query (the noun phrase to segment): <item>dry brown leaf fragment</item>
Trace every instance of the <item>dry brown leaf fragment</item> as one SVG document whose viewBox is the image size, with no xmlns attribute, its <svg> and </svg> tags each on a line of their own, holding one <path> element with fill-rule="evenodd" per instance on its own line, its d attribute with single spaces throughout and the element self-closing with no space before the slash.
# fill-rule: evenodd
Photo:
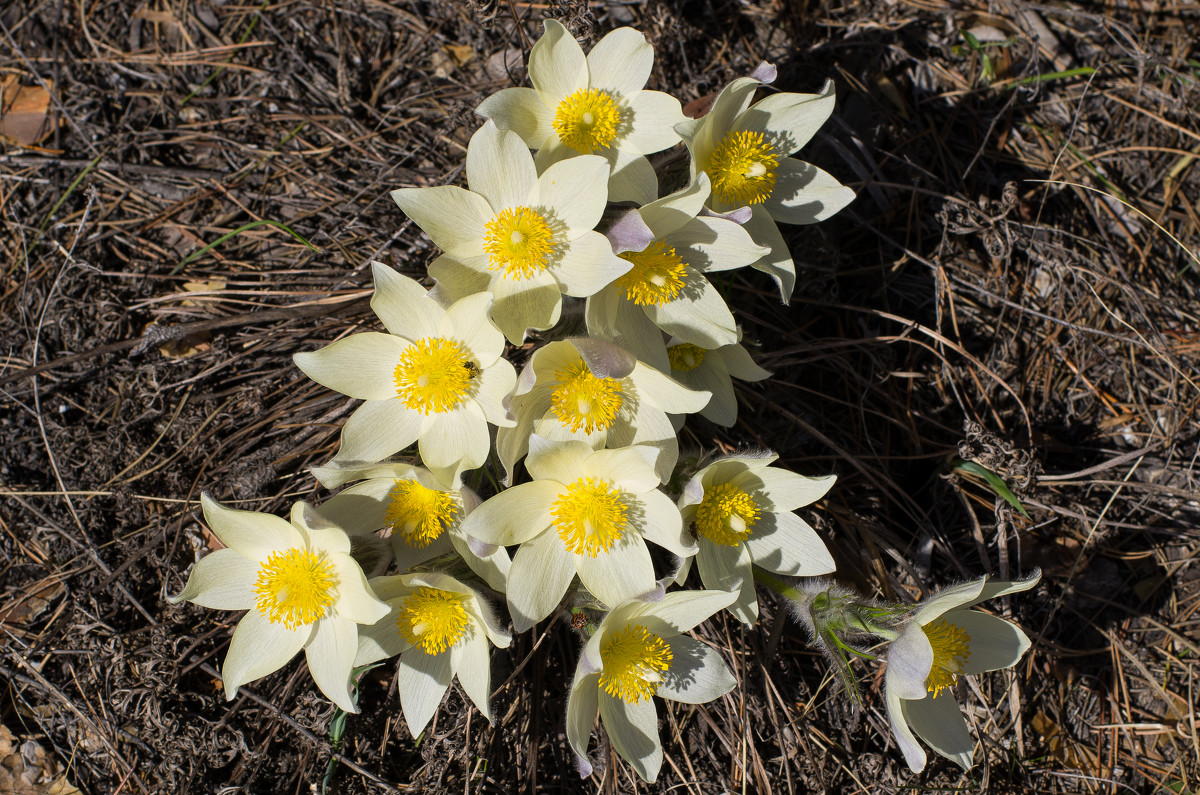
<svg viewBox="0 0 1200 795">
<path fill-rule="evenodd" d="M 0 139 L 6 139 L 20 146 L 32 146 L 46 139 L 54 129 L 49 118 L 49 107 L 54 83 L 47 81 L 50 91 L 42 85 L 22 86 L 17 75 L 9 74 L 0 79 Z"/>
</svg>

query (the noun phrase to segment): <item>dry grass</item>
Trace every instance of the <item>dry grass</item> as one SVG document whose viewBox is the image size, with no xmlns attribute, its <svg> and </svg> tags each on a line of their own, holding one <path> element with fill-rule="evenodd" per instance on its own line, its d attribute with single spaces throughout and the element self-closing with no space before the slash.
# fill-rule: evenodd
<svg viewBox="0 0 1200 795">
<path fill-rule="evenodd" d="M 1009 577 L 1040 565 L 1047 576 L 1033 596 L 994 607 L 1025 626 L 1036 645 L 1014 674 L 977 678 L 967 707 L 984 763 L 965 776 L 944 762 L 910 777 L 885 727 L 878 676 L 864 668 L 867 707 L 859 717 L 845 712 L 820 661 L 770 598 L 754 630 L 717 618 L 702 633 L 725 649 L 743 687 L 711 705 L 660 710 L 667 760 L 657 785 L 645 787 L 602 743 L 598 778 L 578 782 L 561 725 L 577 643 L 562 622 L 546 622 L 494 661 L 496 725 L 488 728 L 455 688 L 419 747 L 406 735 L 388 666 L 366 678 L 363 715 L 351 719 L 334 788 L 346 792 L 891 792 L 909 788 L 1007 792 L 1195 792 L 1200 789 L 1198 519 L 1200 158 L 1200 7 L 1176 1 L 1040 6 L 1018 3 L 684 1 L 551 3 L 548 10 L 593 39 L 621 23 L 640 27 L 658 47 L 654 86 L 696 100 L 767 58 L 780 65 L 780 88 L 811 92 L 826 75 L 838 80 L 839 111 L 805 156 L 854 186 L 860 198 L 830 223 L 790 231 L 801 272 L 794 302 L 783 308 L 761 274 L 738 272 L 721 284 L 774 379 L 745 388 L 742 418 L 733 430 L 689 422 L 686 446 L 770 446 L 797 472 L 840 474 L 837 488 L 810 517 L 837 551 L 841 577 L 870 595 L 907 599 L 985 570 Z M 366 303 L 372 257 L 419 277 L 435 252 L 385 195 L 393 187 L 461 182 L 463 156 L 481 98 L 522 78 L 521 54 L 538 32 L 545 5 L 289 0 L 275 4 L 13 0 L 0 11 L 0 74 L 53 88 L 53 133 L 37 147 L 6 146 L 0 158 L 0 583 L 2 724 L 39 742 L 85 792 L 307 791 L 326 771 L 330 709 L 297 663 L 223 701 L 216 676 L 236 616 L 163 603 L 206 542 L 196 502 L 201 490 L 244 507 L 278 512 L 295 499 L 323 499 L 305 468 L 328 459 L 353 402 L 307 381 L 289 355 L 374 323 Z M 948 465 L 957 454 L 1001 474 L 1028 507 L 1030 520 Z M 253 225 L 196 257 L 204 246 L 257 220 L 285 224 L 319 252 L 272 224 Z"/>
</svg>

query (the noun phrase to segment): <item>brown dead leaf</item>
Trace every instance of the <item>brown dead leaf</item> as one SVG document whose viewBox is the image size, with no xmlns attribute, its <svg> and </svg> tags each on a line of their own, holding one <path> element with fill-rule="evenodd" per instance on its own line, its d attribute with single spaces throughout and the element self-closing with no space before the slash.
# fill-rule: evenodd
<svg viewBox="0 0 1200 795">
<path fill-rule="evenodd" d="M 476 54 L 474 48 L 469 45 L 445 45 L 444 48 L 451 58 L 455 65 L 461 68 L 474 59 Z"/>
<path fill-rule="evenodd" d="M 1031 727 L 1043 737 L 1052 756 L 1066 767 L 1086 772 L 1107 779 L 1113 771 L 1109 766 L 1102 764 L 1095 752 L 1062 732 L 1062 728 L 1043 712 L 1039 711 L 1030 722 Z"/>
<path fill-rule="evenodd" d="M 36 742 L 30 738 L 18 744 L 18 738 L 4 726 L 0 724 L 0 792 L 16 795 L 81 795 L 81 791 L 70 783 L 63 773 L 61 765 Z"/>
<path fill-rule="evenodd" d="M 44 580 L 31 585 L 24 593 L 18 594 L 12 603 L 0 608 L 0 623 L 12 625 L 28 625 L 45 611 L 53 600 L 65 592 L 65 587 L 61 581 L 53 581 L 46 585 Z"/>
<path fill-rule="evenodd" d="M 51 98 L 50 92 L 42 85 L 22 86 L 18 76 L 9 74 L 0 79 L 0 138 L 7 139 L 21 146 L 32 146 L 46 139 L 53 130 L 48 115 Z M 48 83 L 52 91 L 54 84 Z"/>
</svg>

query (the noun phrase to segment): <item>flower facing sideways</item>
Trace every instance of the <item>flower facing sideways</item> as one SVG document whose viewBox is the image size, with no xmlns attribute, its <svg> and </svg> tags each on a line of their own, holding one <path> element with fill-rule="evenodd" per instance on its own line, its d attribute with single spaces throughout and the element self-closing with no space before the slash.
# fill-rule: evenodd
<svg viewBox="0 0 1200 795">
<path fill-rule="evenodd" d="M 563 25 L 554 20 L 545 20 L 545 32 L 530 52 L 528 75 L 535 88 L 506 88 L 486 99 L 476 111 L 501 127 L 515 131 L 529 148 L 538 150 L 536 162 L 539 172 L 558 161 L 581 154 L 601 154 L 610 164 L 609 197 L 611 201 L 635 201 L 641 205 L 657 197 L 657 176 L 644 156 L 671 147 L 680 140 L 673 126 L 685 120 L 678 100 L 662 92 L 643 90 L 653 67 L 653 49 L 640 32 L 625 27 L 613 31 L 598 42 L 587 57 Z"/>
<path fill-rule="evenodd" d="M 366 402 L 358 407 L 343 427 L 340 448 L 334 460 L 338 466 L 366 466 L 379 462 L 417 440 L 423 464 L 445 483 L 455 482 L 463 470 L 481 466 L 490 451 L 488 424 L 511 424 L 501 403 L 516 382 L 514 367 L 502 357 L 505 339 L 486 317 L 491 295 L 476 294 L 443 309 L 418 283 L 381 264 L 373 263 L 376 291 L 370 304 L 390 333 L 368 332 L 347 337 L 317 351 L 294 354 L 295 362 L 313 381 Z"/>
<path fill-rule="evenodd" d="M 886 707 L 892 730 L 911 770 L 920 772 L 926 764 L 926 754 L 915 739 L 923 739 L 935 752 L 968 770 L 972 764 L 974 746 L 952 689 L 958 677 L 1012 667 L 1030 646 L 1029 639 L 1015 624 L 970 608 L 982 601 L 1031 588 L 1040 580 L 1040 571 L 1026 580 L 1011 582 L 981 578 L 943 590 L 920 605 L 898 637 L 889 645 L 885 678 Z"/>
<path fill-rule="evenodd" d="M 457 675 L 460 685 L 490 723 L 490 659 L 488 643 L 500 648 L 508 647 L 511 638 L 500 626 L 488 601 L 472 588 L 445 574 L 431 572 L 374 578 L 371 582 L 376 592 L 391 609 L 374 625 L 362 629 L 354 664 L 359 666 L 400 654 L 400 665 L 397 679 L 402 709 L 414 739 L 422 732 L 435 712 L 452 679 Z"/>
<path fill-rule="evenodd" d="M 655 781 L 663 756 L 657 725 L 657 712 L 652 696 L 693 704 L 705 703 L 726 694 L 736 686 L 736 680 L 716 650 L 683 634 L 732 602 L 737 593 L 718 591 L 679 591 L 660 596 L 657 601 L 632 600 L 613 609 L 600 624 L 583 649 L 574 676 L 567 707 L 567 732 L 582 778 L 591 774 L 592 767 L 587 757 L 587 744 L 598 712 L 614 747 L 646 782 Z"/>
<path fill-rule="evenodd" d="M 248 610 L 235 629 L 221 672 L 227 699 L 233 700 L 240 686 L 278 670 L 303 648 L 312 677 L 323 693 L 344 711 L 357 712 L 350 693 L 350 678 L 360 625 L 372 625 L 387 612 L 387 606 L 377 598 L 350 553 L 350 540 L 344 531 L 321 518 L 306 502 L 294 504 L 290 521 L 268 514 L 227 508 L 205 495 L 201 496 L 205 520 L 227 548 L 214 551 L 197 562 L 181 594 L 167 600 L 174 604 L 184 600 L 215 609 Z"/>
<path fill-rule="evenodd" d="M 727 427 L 733 426 L 737 417 L 737 401 L 732 378 L 753 382 L 768 378 L 772 373 L 758 366 L 740 341 L 713 349 L 708 349 L 673 337 L 666 346 L 670 376 L 691 389 L 709 391 L 713 394 L 710 401 L 699 413 L 711 422 Z"/>
</svg>

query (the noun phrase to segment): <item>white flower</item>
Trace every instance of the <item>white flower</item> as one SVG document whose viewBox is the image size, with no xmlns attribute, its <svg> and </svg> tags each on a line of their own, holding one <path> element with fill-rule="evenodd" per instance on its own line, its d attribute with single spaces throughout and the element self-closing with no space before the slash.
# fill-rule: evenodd
<svg viewBox="0 0 1200 795">
<path fill-rule="evenodd" d="M 455 552 L 494 590 L 503 592 L 511 563 L 506 549 L 468 538 L 461 530 L 461 522 L 480 502 L 479 496 L 463 485 L 451 486 L 423 468 L 401 463 L 384 463 L 355 471 L 332 467 L 313 468 L 314 475 L 328 488 L 352 480 L 360 480 L 318 506 L 317 512 L 353 536 L 372 536 L 378 532 L 385 533 L 401 573 L 406 573 L 423 562 Z"/>
<path fill-rule="evenodd" d="M 521 344 L 527 329 L 548 329 L 559 320 L 563 294 L 579 297 L 589 296 L 628 270 L 631 264 L 615 255 L 605 237 L 594 230 L 606 206 L 608 165 L 602 157 L 591 155 L 575 157 L 548 167 L 539 176 L 528 149 L 516 133 L 500 130 L 489 120 L 471 137 L 466 158 L 467 190 L 455 186 L 397 189 L 390 194 L 399 206 L 445 253 L 429 266 L 429 274 L 438 281 L 435 296 L 447 303 L 482 291 L 494 294 L 491 317 L 512 344 Z"/>
<path fill-rule="evenodd" d="M 789 576 L 815 576 L 835 571 L 835 562 L 814 529 L 792 511 L 822 498 L 834 484 L 837 476 L 807 477 L 769 465 L 778 458 L 773 452 L 756 455 L 729 456 L 705 466 L 685 485 L 678 504 L 685 523 L 696 534 L 698 547 L 696 562 L 705 588 L 723 590 L 738 588 L 738 596 L 729 611 L 744 623 L 752 624 L 757 620 L 758 607 L 753 578 L 753 566 Z M 675 580 L 681 583 L 689 571 L 691 560 L 686 560 Z"/>
<path fill-rule="evenodd" d="M 747 232 L 735 222 L 711 216 L 699 216 L 709 195 L 708 176 L 701 172 L 688 188 L 634 210 L 615 224 L 608 234 L 616 252 L 634 265 L 629 272 L 587 299 L 586 316 L 589 333 L 609 340 L 633 352 L 638 359 L 666 373 L 668 366 L 663 332 L 704 348 L 716 348 L 737 343 L 739 335 L 735 320 L 720 293 L 709 282 L 705 274 L 749 265 L 770 251 L 754 243 Z"/>
<path fill-rule="evenodd" d="M 826 121 L 834 108 L 833 83 L 828 81 L 819 94 L 776 93 L 750 105 L 755 92 L 762 83 L 775 80 L 772 66 L 763 82 L 753 77 L 736 79 L 721 91 L 707 115 L 675 126 L 691 153 L 691 173 L 708 172 L 714 192 L 707 206 L 719 214 L 750 206 L 753 212 L 744 225 L 755 241 L 772 251 L 754 266 L 775 278 L 784 301 L 789 300 L 795 281 L 795 268 L 787 246 L 775 223 L 808 224 L 827 219 L 852 201 L 855 193 L 820 168 L 788 156 L 803 147 Z"/>
<path fill-rule="evenodd" d="M 663 758 L 657 723 L 657 711 L 651 695 L 690 704 L 706 703 L 727 693 L 736 686 L 736 680 L 718 653 L 711 647 L 683 634 L 732 602 L 734 593 L 715 591 L 681 591 L 667 594 L 656 601 L 633 600 L 617 607 L 605 617 L 584 648 L 577 666 L 568 701 L 567 732 L 582 778 L 591 774 L 592 767 L 587 757 L 587 744 L 598 711 L 615 750 L 631 764 L 643 781 L 655 781 Z"/>
<path fill-rule="evenodd" d="M 552 440 L 581 439 L 595 448 L 616 448 L 634 445 L 649 445 L 661 451 L 655 466 L 661 482 L 667 482 L 678 459 L 678 439 L 667 412 L 682 414 L 698 412 L 709 400 L 710 393 L 692 391 L 652 367 L 638 362 L 631 354 L 607 341 L 589 338 L 554 341 L 535 351 L 522 373 L 511 403 L 511 413 L 516 419 L 516 426 L 498 431 L 495 449 L 511 480 L 516 462 L 527 452 L 531 432 Z"/>
<path fill-rule="evenodd" d="M 654 469 L 655 449 L 641 445 L 612 450 L 594 451 L 582 441 L 550 442 L 534 434 L 525 466 L 534 481 L 511 487 L 490 498 L 463 520 L 463 531 L 486 542 L 502 546 L 521 545 L 513 558 L 507 593 L 509 611 L 517 632 L 524 631 L 556 610 L 576 574 L 590 593 L 609 606 L 653 590 L 656 581 L 647 539 L 681 557 L 695 554 L 695 546 L 683 529 L 679 512 L 669 497 L 657 490 L 660 480 Z"/>
<path fill-rule="evenodd" d="M 364 401 L 343 426 L 340 448 L 334 460 L 340 465 L 365 466 L 381 461 L 417 440 L 422 462 L 444 482 L 454 482 L 463 470 L 479 467 L 487 458 L 491 446 L 488 424 L 511 424 L 501 403 L 515 385 L 516 375 L 512 365 L 503 358 L 504 338 L 486 317 L 491 295 L 483 293 L 466 297 L 444 310 L 418 283 L 378 263 L 372 263 L 376 289 L 371 305 L 390 333 L 369 332 L 344 338 L 318 351 L 294 354 L 295 364 L 317 383 Z"/>
<path fill-rule="evenodd" d="M 945 589 L 920 605 L 897 639 L 888 646 L 885 682 L 886 707 L 891 727 L 911 771 L 923 770 L 927 756 L 916 740 L 917 735 L 937 753 L 968 770 L 972 764 L 974 745 L 952 690 L 957 677 L 1012 667 L 1030 646 L 1029 638 L 1013 623 L 969 608 L 983 601 L 1034 587 L 1041 577 L 1037 571 L 1028 579 L 1014 582 L 991 580 L 985 577 Z"/>
<path fill-rule="evenodd" d="M 534 88 L 507 88 L 491 96 L 480 105 L 476 112 L 494 121 L 499 127 L 517 132 L 529 148 L 538 150 L 536 163 L 540 173 L 553 163 L 582 154 L 599 154 L 610 164 L 609 197 L 611 201 L 635 201 L 641 205 L 657 197 L 657 176 L 644 155 L 663 150 L 680 142 L 673 126 L 686 120 L 678 100 L 662 92 L 643 90 L 653 67 L 653 48 L 639 31 L 627 28 L 614 30 L 597 43 L 588 56 L 558 21 L 545 20 L 545 31 L 530 53 L 528 72 Z"/>
<path fill-rule="evenodd" d="M 490 723 L 490 666 L 488 641 L 500 648 L 508 647 L 511 638 L 500 626 L 489 603 L 474 589 L 445 574 L 437 573 L 419 573 L 376 578 L 370 583 L 390 608 L 389 612 L 372 626 L 362 628 L 354 662 L 358 666 L 401 654 L 397 679 L 402 709 L 413 738 L 422 732 L 435 712 L 452 679 L 457 675 L 462 688 Z"/>
<path fill-rule="evenodd" d="M 350 693 L 350 678 L 360 624 L 372 624 L 387 612 L 387 605 L 377 599 L 350 553 L 350 539 L 341 529 L 325 521 L 305 502 L 294 504 L 290 521 L 268 514 L 227 508 L 202 494 L 203 515 L 212 530 L 227 547 L 210 553 L 196 564 L 181 594 L 168 599 L 172 604 L 184 600 L 219 610 L 248 610 L 236 627 L 221 671 L 227 699 L 234 699 L 240 686 L 278 670 L 303 648 L 311 675 L 321 691 L 344 711 L 357 712 Z"/>
<path fill-rule="evenodd" d="M 712 399 L 699 413 L 711 422 L 728 427 L 734 426 L 737 416 L 737 401 L 732 381 L 733 377 L 747 381 L 761 381 L 772 374 L 758 366 L 740 342 L 709 350 L 676 338 L 669 341 L 667 347 L 670 374 L 682 384 L 696 390 L 705 390 L 712 393 Z"/>
</svg>

